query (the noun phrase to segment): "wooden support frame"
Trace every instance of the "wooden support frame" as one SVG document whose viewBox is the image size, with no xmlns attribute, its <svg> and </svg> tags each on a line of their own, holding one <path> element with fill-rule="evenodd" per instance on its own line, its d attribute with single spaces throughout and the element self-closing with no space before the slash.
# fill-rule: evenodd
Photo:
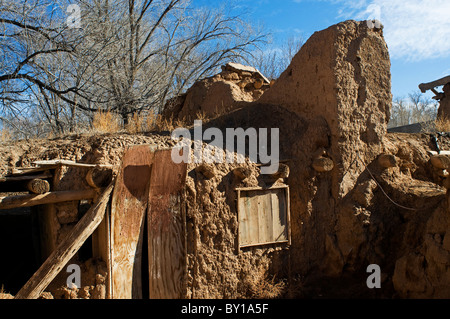
<svg viewBox="0 0 450 319">
<path fill-rule="evenodd" d="M 86 240 L 97 228 L 105 216 L 105 211 L 114 185 L 112 182 L 102 194 L 95 205 L 91 207 L 85 215 L 79 221 L 68 235 L 57 247 L 26 284 L 21 289 L 16 295 L 14 299 L 37 299 L 44 290 L 58 274 L 67 263 L 76 253 Z"/>
</svg>

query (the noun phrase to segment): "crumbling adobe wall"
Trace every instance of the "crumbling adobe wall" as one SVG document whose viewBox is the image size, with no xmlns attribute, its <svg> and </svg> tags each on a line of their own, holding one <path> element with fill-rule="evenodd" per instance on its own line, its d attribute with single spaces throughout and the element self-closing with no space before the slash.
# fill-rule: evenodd
<svg viewBox="0 0 450 319">
<path fill-rule="evenodd" d="M 209 123 L 210 126 L 225 128 L 230 127 L 278 127 L 280 131 L 280 158 L 289 160 L 290 175 L 287 181 L 291 190 L 291 211 L 292 245 L 289 250 L 292 272 L 305 278 L 305 283 L 322 289 L 321 294 L 335 282 L 332 278 L 340 281 L 341 289 L 335 287 L 334 296 L 343 296 L 343 291 L 358 291 L 359 294 L 389 297 L 398 296 L 444 296 L 445 292 L 439 282 L 447 277 L 447 253 L 448 239 L 444 230 L 433 230 L 438 226 L 444 229 L 448 222 L 436 223 L 436 216 L 445 216 L 445 190 L 442 186 L 443 180 L 431 168 L 426 150 L 433 147 L 428 136 L 410 136 L 407 141 L 400 135 L 386 135 L 391 105 L 389 52 L 383 38 L 382 29 L 369 29 L 366 22 L 346 21 L 314 34 L 304 45 L 287 69 L 269 90 L 255 103 L 248 104 Z M 366 285 L 366 267 L 373 263 L 381 266 L 383 290 L 369 290 Z M 415 266 L 425 259 L 434 266 L 426 267 L 421 278 L 420 293 L 413 286 L 418 284 L 408 277 L 412 272 L 406 265 L 416 255 Z M 394 161 L 387 166 L 383 156 Z"/>
<path fill-rule="evenodd" d="M 382 151 L 381 143 L 389 120 L 391 102 L 390 81 L 390 63 L 388 50 L 381 29 L 370 29 L 365 22 L 346 21 L 313 34 L 293 59 L 291 64 L 259 102 L 285 107 L 302 117 L 309 123 L 309 133 L 292 153 L 292 159 L 303 159 L 305 150 L 302 145 L 310 139 L 316 139 L 316 150 L 312 150 L 307 161 L 301 161 L 309 164 L 317 157 L 327 157 L 333 161 L 334 166 L 330 172 L 313 172 L 308 179 L 303 172 L 306 164 L 293 165 L 290 182 L 293 188 L 291 201 L 294 218 L 302 220 L 302 224 L 292 232 L 296 234 L 296 254 L 298 270 L 309 270 L 313 267 L 320 272 L 338 275 L 346 264 L 350 254 L 356 254 L 350 248 L 339 246 L 337 230 L 349 223 L 342 220 L 349 214 L 352 221 L 359 214 L 354 205 L 345 202 L 345 197 L 354 187 L 361 174 L 365 169 L 363 165 L 354 165 L 358 155 L 366 164 L 372 162 Z"/>
<path fill-rule="evenodd" d="M 213 76 L 197 82 L 182 95 L 174 98 L 168 101 L 163 114 L 165 118 L 170 118 L 174 120 L 178 120 L 193 121 L 199 115 L 210 119 L 222 115 L 242 106 L 247 102 L 253 102 L 258 100 L 269 87 L 269 80 L 262 75 L 257 69 L 239 64 L 235 63 L 229 63 L 222 67 L 222 72 Z"/>
</svg>

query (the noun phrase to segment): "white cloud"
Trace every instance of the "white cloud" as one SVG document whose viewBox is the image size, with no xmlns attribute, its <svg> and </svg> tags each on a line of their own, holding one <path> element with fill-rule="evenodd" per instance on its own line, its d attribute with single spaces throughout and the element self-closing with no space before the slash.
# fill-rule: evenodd
<svg viewBox="0 0 450 319">
<path fill-rule="evenodd" d="M 446 0 L 410 0 L 406 1 L 402 0 L 373 0 L 369 1 L 365 0 L 356 1 L 328 0 L 335 3 L 338 2 L 343 6 L 341 17 L 363 20 L 370 18 L 379 18 L 384 26 L 384 35 L 392 57 L 418 61 L 419 60 L 440 57 L 450 57 L 450 1 Z"/>
</svg>

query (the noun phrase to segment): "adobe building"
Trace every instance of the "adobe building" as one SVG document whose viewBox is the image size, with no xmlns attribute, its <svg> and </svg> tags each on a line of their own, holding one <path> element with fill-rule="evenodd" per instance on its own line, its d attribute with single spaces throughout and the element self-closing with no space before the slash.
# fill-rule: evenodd
<svg viewBox="0 0 450 319">
<path fill-rule="evenodd" d="M 279 144 L 269 148 L 279 147 L 279 169 L 272 174 L 260 174 L 265 161 L 251 161 L 246 152 L 234 156 L 244 157 L 244 162 L 222 163 L 175 163 L 171 156 L 177 142 L 170 138 L 170 132 L 133 135 L 80 136 L 71 141 L 58 140 L 5 146 L 0 154 L 5 196 L 0 199 L 0 224 L 20 225 L 24 220 L 14 219 L 16 209 L 21 209 L 33 232 L 22 245 L 11 243 L 10 261 L 3 265 L 3 274 L 14 269 L 17 260 L 25 260 L 20 248 L 32 244 L 35 261 L 27 270 L 29 275 L 17 278 L 2 275 L 6 291 L 10 289 L 15 298 L 269 298 L 335 297 L 420 298 L 450 297 L 449 284 L 450 248 L 447 168 L 450 162 L 445 155 L 433 153 L 427 136 L 386 132 L 391 106 L 390 60 L 382 29 L 372 28 L 367 22 L 345 21 L 313 34 L 293 59 L 291 64 L 271 86 L 254 73 L 244 74 L 255 90 L 257 79 L 262 81 L 263 94 L 255 93 L 252 100 L 235 99 L 224 113 L 205 123 L 203 129 L 218 128 L 225 132 L 227 128 L 275 128 L 279 130 Z M 182 100 L 173 110 L 195 116 L 206 100 L 210 111 L 211 85 L 204 85 L 204 90 L 196 95 L 209 97 L 188 106 Z M 380 265 L 383 289 L 367 289 L 367 267 L 370 263 Z M 81 286 L 76 288 L 67 288 L 67 267 L 70 263 L 81 267 Z M 221 76 L 214 79 L 215 87 L 219 81 L 231 81 Z M 196 141 L 206 150 L 210 141 Z M 41 193 L 13 195 L 13 191 Z M 442 146 L 448 148 L 450 143 L 443 141 Z"/>
</svg>

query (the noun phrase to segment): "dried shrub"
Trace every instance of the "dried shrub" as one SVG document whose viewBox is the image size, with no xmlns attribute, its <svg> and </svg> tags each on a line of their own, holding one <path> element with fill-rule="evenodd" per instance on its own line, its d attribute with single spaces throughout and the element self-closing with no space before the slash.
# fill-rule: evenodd
<svg viewBox="0 0 450 319">
<path fill-rule="evenodd" d="M 244 279 L 244 284 L 247 296 L 253 299 L 273 299 L 280 298 L 284 294 L 286 289 L 286 285 L 285 281 L 281 280 L 277 281 L 275 276 L 269 276 L 267 272 L 261 267 L 257 272 L 247 276 L 245 280 Z"/>
<path fill-rule="evenodd" d="M 115 133 L 119 131 L 121 127 L 120 122 L 118 115 L 112 112 L 108 111 L 98 111 L 94 116 L 92 124 L 92 130 L 97 133 Z"/>
<path fill-rule="evenodd" d="M 139 133 L 145 130 L 145 123 L 144 118 L 137 113 L 134 113 L 128 120 L 128 122 L 125 128 L 128 133 L 133 134 Z"/>
<path fill-rule="evenodd" d="M 0 131 L 0 142 L 6 142 L 12 139 L 12 135 L 10 131 L 8 129 L 4 128 L 1 130 Z"/>
<path fill-rule="evenodd" d="M 450 119 L 446 117 L 440 117 L 435 120 L 435 127 L 437 131 L 442 132 L 450 132 Z"/>
</svg>

